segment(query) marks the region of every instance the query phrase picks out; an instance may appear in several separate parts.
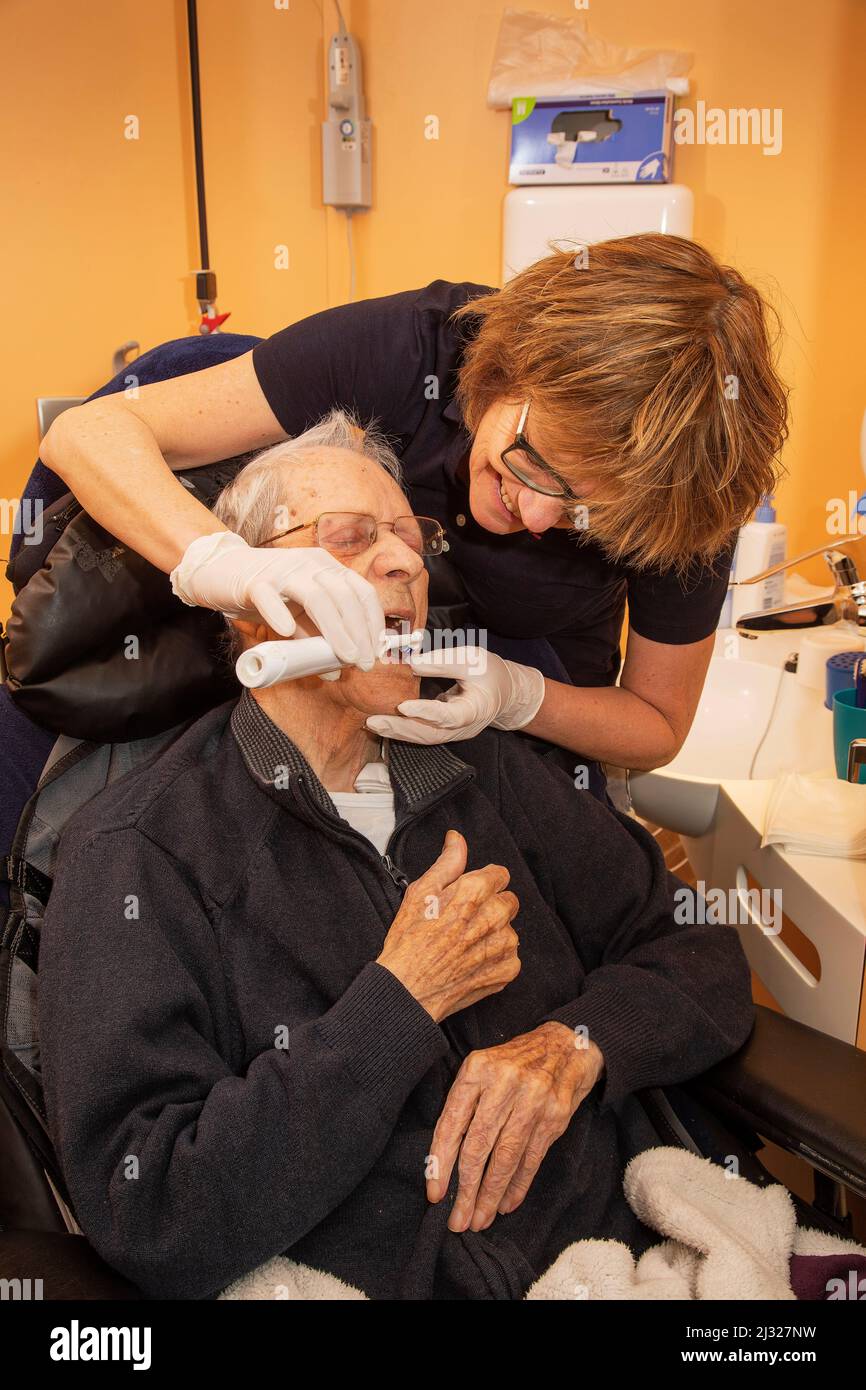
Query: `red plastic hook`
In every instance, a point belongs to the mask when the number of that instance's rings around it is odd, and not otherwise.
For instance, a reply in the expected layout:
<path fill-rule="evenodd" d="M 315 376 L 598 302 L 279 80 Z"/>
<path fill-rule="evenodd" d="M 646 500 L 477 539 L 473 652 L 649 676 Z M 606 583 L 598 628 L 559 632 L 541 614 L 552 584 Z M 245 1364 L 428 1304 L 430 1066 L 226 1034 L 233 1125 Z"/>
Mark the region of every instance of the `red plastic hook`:
<path fill-rule="evenodd" d="M 220 327 L 230 315 L 230 311 L 221 314 L 207 315 L 202 316 L 200 324 L 200 333 L 205 334 L 209 334 L 218 331 Z"/>

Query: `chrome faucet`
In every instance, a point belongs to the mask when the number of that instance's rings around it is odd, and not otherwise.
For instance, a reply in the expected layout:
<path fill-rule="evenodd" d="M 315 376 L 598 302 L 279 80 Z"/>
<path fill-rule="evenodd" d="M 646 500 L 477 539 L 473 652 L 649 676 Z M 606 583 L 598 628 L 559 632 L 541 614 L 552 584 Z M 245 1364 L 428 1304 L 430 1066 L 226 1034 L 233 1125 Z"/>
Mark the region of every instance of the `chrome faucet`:
<path fill-rule="evenodd" d="M 736 630 L 748 633 L 822 627 L 844 620 L 866 628 L 866 580 L 860 580 L 857 563 L 858 559 L 866 574 L 866 536 L 856 533 L 842 538 L 832 546 L 823 545 L 741 581 L 732 581 L 732 586 L 741 587 L 756 584 L 779 573 L 790 569 L 808 559 L 823 554 L 834 580 L 834 591 L 825 598 L 781 606 L 742 616 L 736 623 Z"/>

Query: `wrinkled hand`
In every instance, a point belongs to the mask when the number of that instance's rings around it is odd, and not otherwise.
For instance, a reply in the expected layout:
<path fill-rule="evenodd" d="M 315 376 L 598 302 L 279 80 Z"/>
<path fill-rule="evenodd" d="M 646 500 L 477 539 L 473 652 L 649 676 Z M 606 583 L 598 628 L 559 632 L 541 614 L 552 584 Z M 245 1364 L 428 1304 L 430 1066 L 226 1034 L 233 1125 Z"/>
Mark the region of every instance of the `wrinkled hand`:
<path fill-rule="evenodd" d="M 603 1054 L 594 1042 L 578 1048 L 573 1031 L 563 1024 L 550 1022 L 499 1046 L 471 1053 L 465 1059 L 449 1093 L 433 1135 L 430 1154 L 437 1162 L 436 1176 L 427 1180 L 427 1197 L 437 1203 L 447 1192 L 454 1163 L 458 1162 L 459 1188 L 448 1224 L 451 1231 L 482 1230 L 489 1226 L 497 1214 L 514 1211 L 523 1201 L 550 1146 L 563 1134 L 581 1102 L 589 1094 L 604 1068 Z"/>
<path fill-rule="evenodd" d="M 407 888 L 403 901 L 386 937 L 377 963 L 392 972 L 437 1022 L 505 988 L 520 972 L 517 934 L 511 924 L 519 909 L 518 898 L 508 890 L 509 872 L 504 866 L 493 864 L 466 873 L 467 843 L 460 833 L 451 829 L 446 835 L 442 852 L 430 868 Z"/>
<path fill-rule="evenodd" d="M 417 675 L 439 678 L 455 677 L 458 683 L 434 699 L 405 700 L 398 705 L 398 715 L 374 715 L 367 720 L 367 727 L 383 736 L 417 744 L 436 744 L 473 738 L 488 725 L 505 730 L 518 730 L 532 721 L 544 700 L 545 684 L 543 675 L 536 669 L 503 659 L 488 651 L 474 647 L 454 647 L 414 655 L 411 660 L 412 669 Z"/>
<path fill-rule="evenodd" d="M 292 637 L 297 624 L 285 600 L 293 600 L 305 610 L 342 663 L 371 669 L 377 658 L 385 620 L 378 594 L 370 583 L 320 547 L 254 548 L 233 532 L 222 532 L 199 537 L 191 543 L 171 577 L 173 591 L 184 603 L 219 610 L 231 618 L 260 619 L 282 636 Z"/>

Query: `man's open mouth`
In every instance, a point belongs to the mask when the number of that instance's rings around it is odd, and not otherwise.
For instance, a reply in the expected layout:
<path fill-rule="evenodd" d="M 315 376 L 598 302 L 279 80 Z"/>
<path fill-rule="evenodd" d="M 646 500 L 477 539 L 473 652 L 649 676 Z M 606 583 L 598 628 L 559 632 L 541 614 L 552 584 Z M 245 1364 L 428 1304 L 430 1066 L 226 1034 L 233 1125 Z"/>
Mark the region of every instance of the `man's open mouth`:
<path fill-rule="evenodd" d="M 423 631 L 413 631 L 414 610 L 402 609 L 385 612 L 385 623 L 380 660 L 387 664 L 408 663 L 413 652 L 418 650 L 423 640 Z"/>

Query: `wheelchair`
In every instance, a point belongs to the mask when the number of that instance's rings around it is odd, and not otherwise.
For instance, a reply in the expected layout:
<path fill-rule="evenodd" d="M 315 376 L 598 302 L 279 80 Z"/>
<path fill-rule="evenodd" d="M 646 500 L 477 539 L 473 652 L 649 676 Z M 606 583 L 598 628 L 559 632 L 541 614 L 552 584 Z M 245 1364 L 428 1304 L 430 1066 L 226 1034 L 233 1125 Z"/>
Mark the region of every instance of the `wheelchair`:
<path fill-rule="evenodd" d="M 866 1105 L 857 1106 L 855 1098 L 866 1096 L 866 1053 L 765 1007 L 757 1006 L 753 1033 L 737 1053 L 687 1083 L 635 1093 L 662 1143 L 675 1145 L 722 1164 L 735 1159 L 743 1176 L 761 1187 L 778 1182 L 760 1157 L 766 1142 L 806 1162 L 813 1178 L 812 1199 L 791 1192 L 799 1223 L 845 1239 L 853 1237 L 846 1192 L 866 1199 Z M 5 1017 L 0 1038 L 0 1280 L 40 1280 L 44 1300 L 135 1300 L 144 1296 L 102 1261 L 81 1233 L 48 1132 L 22 1088 L 14 1063 L 14 1020 Z M 0 688 L 0 715 L 0 759 L 5 787 L 35 786 L 39 766 L 53 740 L 40 726 L 40 710 L 52 707 L 52 680 L 43 681 L 34 705 L 10 711 L 7 689 Z M 136 370 L 143 383 L 202 368 L 250 348 L 256 340 L 220 335 L 164 345 L 139 359 Z M 458 627 L 454 614 L 462 598 L 453 573 L 444 567 L 431 577 L 431 614 L 436 625 Z M 25 496 L 39 496 L 52 505 L 48 521 L 70 509 L 61 483 L 38 463 Z M 0 976 L 12 961 L 11 917 L 0 941 Z M 18 570 L 17 585 L 27 585 L 27 565 L 35 574 L 40 558 L 28 556 Z M 124 388 L 123 372 L 96 395 Z M 62 730 L 80 737 L 99 737 L 93 728 Z M 132 727 L 128 737 L 148 736 L 153 727 Z M 48 537 L 48 550 L 63 532 Z"/>
<path fill-rule="evenodd" d="M 866 1053 L 759 1005 L 752 1035 L 737 1053 L 688 1083 L 636 1093 L 662 1143 L 675 1145 L 723 1164 L 735 1158 L 742 1176 L 762 1187 L 776 1181 L 757 1155 L 765 1139 L 807 1162 L 813 1174 L 814 1194 L 811 1202 L 792 1193 L 799 1224 L 851 1239 L 850 1219 L 843 1214 L 845 1190 L 866 1197 L 866 1112 L 850 1103 L 866 1089 Z M 23 1111 L 22 1103 L 4 1068 L 0 1086 L 0 1280 L 41 1278 L 44 1300 L 136 1300 L 143 1295 L 102 1261 L 79 1231 L 51 1143 Z"/>

